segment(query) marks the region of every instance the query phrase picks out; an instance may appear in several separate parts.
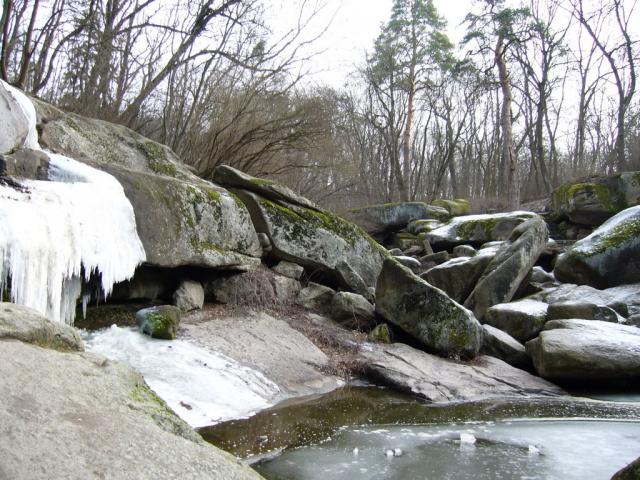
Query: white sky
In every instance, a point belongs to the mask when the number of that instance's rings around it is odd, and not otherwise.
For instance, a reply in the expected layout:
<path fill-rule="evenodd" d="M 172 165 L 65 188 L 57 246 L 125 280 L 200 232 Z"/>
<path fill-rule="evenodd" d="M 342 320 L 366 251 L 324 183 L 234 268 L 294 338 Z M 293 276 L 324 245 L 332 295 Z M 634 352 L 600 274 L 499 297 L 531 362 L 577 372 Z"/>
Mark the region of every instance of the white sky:
<path fill-rule="evenodd" d="M 317 33 L 331 21 L 328 31 L 315 43 L 314 51 L 319 51 L 309 66 L 311 73 L 308 79 L 320 83 L 327 83 L 335 87 L 342 87 L 348 79 L 349 73 L 355 71 L 357 64 L 364 62 L 366 52 L 371 50 L 375 39 L 379 34 L 381 25 L 389 19 L 392 0 L 324 0 L 324 6 L 312 23 Z M 471 8 L 472 0 L 434 0 L 435 5 L 441 15 L 447 19 L 449 36 L 456 43 L 463 37 L 465 28 L 459 25 Z M 301 0 L 266 0 L 268 5 L 267 10 L 267 22 L 276 33 L 297 21 Z M 315 4 L 318 0 L 310 0 L 309 5 Z"/>

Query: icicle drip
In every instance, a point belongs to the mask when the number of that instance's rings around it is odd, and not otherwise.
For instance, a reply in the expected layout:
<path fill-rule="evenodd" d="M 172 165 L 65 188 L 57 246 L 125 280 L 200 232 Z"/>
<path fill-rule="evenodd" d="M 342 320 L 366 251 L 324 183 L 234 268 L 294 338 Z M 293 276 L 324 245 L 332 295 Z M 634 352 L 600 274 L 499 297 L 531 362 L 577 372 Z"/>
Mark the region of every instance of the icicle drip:
<path fill-rule="evenodd" d="M 82 295 L 82 310 L 83 320 L 86 320 L 87 306 L 90 300 L 90 294 L 86 293 Z"/>
<path fill-rule="evenodd" d="M 136 267 L 147 258 L 137 233 L 133 209 L 118 181 L 110 175 L 64 156 L 46 152 L 50 159 L 49 181 L 23 180 L 24 192 L 0 184 L 0 283 L 10 278 L 11 301 L 37 309 L 52 320 L 73 324 L 76 303 L 81 294 L 81 273 L 87 282 L 93 272 L 100 273 L 102 290 L 105 297 L 110 294 L 114 284 L 132 277 Z M 6 86 L 31 120 L 35 132 L 35 111 L 30 101 L 21 92 Z M 33 138 L 25 140 L 25 145 L 35 149 L 40 147 Z"/>

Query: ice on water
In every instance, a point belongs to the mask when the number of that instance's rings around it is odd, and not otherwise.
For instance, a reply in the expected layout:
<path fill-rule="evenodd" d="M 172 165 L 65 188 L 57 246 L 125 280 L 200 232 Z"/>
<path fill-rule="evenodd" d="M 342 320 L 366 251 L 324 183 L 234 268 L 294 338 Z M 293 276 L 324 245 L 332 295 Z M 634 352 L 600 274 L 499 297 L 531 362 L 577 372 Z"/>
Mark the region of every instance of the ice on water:
<path fill-rule="evenodd" d="M 133 209 L 118 181 L 110 175 L 62 155 L 45 152 L 50 158 L 49 181 L 31 180 L 20 181 L 23 191 L 0 184 L 0 290 L 10 281 L 11 301 L 34 308 L 52 320 L 73 324 L 76 303 L 81 294 L 81 274 L 87 281 L 93 272 L 100 273 L 103 295 L 109 295 L 115 283 L 131 278 L 137 266 L 147 258 L 137 232 Z M 23 145 L 28 148 L 40 150 L 37 139 L 35 110 L 29 99 L 21 92 L 4 84 L 31 122 L 30 132 Z"/>

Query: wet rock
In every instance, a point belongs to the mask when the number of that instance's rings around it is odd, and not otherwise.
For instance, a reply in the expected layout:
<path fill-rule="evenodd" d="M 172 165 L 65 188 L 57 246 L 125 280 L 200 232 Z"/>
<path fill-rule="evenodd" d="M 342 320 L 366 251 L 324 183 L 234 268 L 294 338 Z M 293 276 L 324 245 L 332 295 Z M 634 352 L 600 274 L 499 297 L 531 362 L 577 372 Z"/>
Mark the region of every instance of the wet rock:
<path fill-rule="evenodd" d="M 11 303 L 0 302 L 0 341 L 4 339 L 12 339 L 50 349 L 62 351 L 84 351 L 84 345 L 76 329 L 65 324 L 50 321 L 35 310 L 24 306 Z"/>
<path fill-rule="evenodd" d="M 331 303 L 331 316 L 341 324 L 348 328 L 362 330 L 367 330 L 371 328 L 375 325 L 375 310 L 373 305 L 366 300 L 363 296 L 349 292 L 338 292 L 333 297 Z"/>
<path fill-rule="evenodd" d="M 545 396 L 563 395 L 563 391 L 551 383 L 511 366 L 499 359 L 488 356 L 478 357 L 472 364 L 461 363 L 431 355 L 400 343 L 388 345 L 377 345 L 369 352 L 360 353 L 367 364 L 368 375 L 376 381 L 380 381 L 400 390 L 410 392 L 431 402 L 469 401 L 491 398 Z"/>
<path fill-rule="evenodd" d="M 481 342 L 481 327 L 472 313 L 448 297 L 443 291 L 432 286 L 393 259 L 389 259 L 385 262 L 376 286 L 376 311 L 392 324 L 397 326 L 415 338 L 431 350 L 441 355 L 457 355 L 467 358 L 472 358 L 478 353 Z"/>
<path fill-rule="evenodd" d="M 299 293 L 296 300 L 296 303 L 308 309 L 321 312 L 328 313 L 331 311 L 332 299 L 337 292 L 329 287 L 312 282 L 309 282 Z"/>
<path fill-rule="evenodd" d="M 204 303 L 204 290 L 201 283 L 193 280 L 183 280 L 176 291 L 174 292 L 173 297 L 174 305 L 178 307 L 183 312 L 187 312 L 192 310 L 201 309 Z"/>
<path fill-rule="evenodd" d="M 528 370 L 532 367 L 531 359 L 526 352 L 524 345 L 519 342 L 507 333 L 486 323 L 483 327 L 483 344 L 480 351 L 484 355 L 489 355 L 497 358 L 517 368 Z"/>
<path fill-rule="evenodd" d="M 570 301 L 565 302 L 559 302 L 549 305 L 547 316 L 548 320 L 563 319 L 575 319 L 598 320 L 617 323 L 624 323 L 625 319 L 619 315 L 616 311 L 609 307 L 588 302 Z"/>
<path fill-rule="evenodd" d="M 515 228 L 509 238 L 509 242 L 503 245 L 491 261 L 464 305 L 472 310 L 477 318 L 482 318 L 489 307 L 501 303 L 505 303 L 511 300 L 534 265 L 547 242 L 548 236 L 547 226 L 541 217 L 535 216 Z"/>
<path fill-rule="evenodd" d="M 569 320 L 550 320 L 538 337 L 526 343 L 526 349 L 532 358 L 536 370 L 543 378 L 584 381 L 586 380 L 605 381 L 636 378 L 640 377 L 640 328 L 593 320 Z"/>
<path fill-rule="evenodd" d="M 487 310 L 483 322 L 508 333 L 512 337 L 521 342 L 525 342 L 537 336 L 541 330 L 542 331 L 547 320 L 547 315 L 548 305 L 542 302 L 528 299 L 524 299 L 519 301 L 495 305 Z"/>
<path fill-rule="evenodd" d="M 554 273 L 557 279 L 566 283 L 586 284 L 601 289 L 640 281 L 640 205 L 623 211 L 608 220 L 590 235 L 578 241 L 565 253 L 559 256 L 556 262 Z"/>
<path fill-rule="evenodd" d="M 303 267 L 297 264 L 290 262 L 284 261 L 280 261 L 279 263 L 272 267 L 273 271 L 279 274 L 296 280 L 300 279 L 304 271 Z"/>
<path fill-rule="evenodd" d="M 172 340 L 176 338 L 178 325 L 180 324 L 181 312 L 179 308 L 172 305 L 162 305 L 146 308 L 138 311 L 135 316 L 137 324 L 141 332 L 154 338 Z"/>

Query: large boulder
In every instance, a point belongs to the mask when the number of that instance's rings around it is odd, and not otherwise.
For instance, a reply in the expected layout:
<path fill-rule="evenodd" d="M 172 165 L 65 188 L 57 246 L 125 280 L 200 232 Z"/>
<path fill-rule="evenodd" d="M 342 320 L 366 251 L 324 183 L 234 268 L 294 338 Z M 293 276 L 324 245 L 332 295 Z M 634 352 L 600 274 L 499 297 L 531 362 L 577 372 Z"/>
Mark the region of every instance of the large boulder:
<path fill-rule="evenodd" d="M 434 247 L 443 248 L 448 248 L 462 244 L 473 244 L 478 246 L 487 242 L 505 240 L 509 238 L 515 227 L 532 218 L 536 217 L 535 213 L 520 211 L 491 214 L 471 215 L 453 218 L 441 226 L 425 233 L 425 237 Z"/>
<path fill-rule="evenodd" d="M 331 303 L 331 316 L 345 327 L 356 329 L 369 329 L 375 326 L 375 307 L 361 295 L 349 292 L 338 292 L 333 297 Z"/>
<path fill-rule="evenodd" d="M 324 285 L 318 284 L 310 281 L 305 287 L 300 290 L 296 299 L 296 303 L 301 306 L 308 309 L 325 313 L 329 313 L 332 308 L 332 301 L 336 291 Z"/>
<path fill-rule="evenodd" d="M 411 222 L 415 220 L 433 219 L 434 220 L 448 220 L 452 215 L 445 209 L 439 206 L 430 205 L 423 202 L 400 202 L 368 206 L 350 210 L 345 213 L 345 217 L 358 225 L 372 235 L 378 235 L 384 233 L 403 229 Z"/>
<path fill-rule="evenodd" d="M 76 329 L 60 322 L 51 322 L 35 310 L 25 306 L 8 303 L 0 302 L 0 340 L 7 339 L 14 339 L 41 347 L 62 351 L 84 351 L 84 345 Z"/>
<path fill-rule="evenodd" d="M 566 283 L 587 284 L 601 289 L 629 283 L 640 282 L 640 205 L 626 209 L 608 220 L 590 235 L 577 242 L 566 252 L 557 258 L 554 273 L 557 279 Z"/>
<path fill-rule="evenodd" d="M 544 327 L 547 320 L 547 311 L 549 307 L 546 303 L 529 299 L 524 299 L 519 301 L 495 305 L 488 309 L 483 319 L 483 323 L 487 324 L 506 332 L 515 339 L 521 342 L 525 342 L 537 336 Z"/>
<path fill-rule="evenodd" d="M 257 194 L 270 200 L 277 201 L 283 201 L 287 203 L 322 212 L 320 208 L 312 202 L 303 196 L 299 195 L 289 188 L 276 182 L 271 180 L 254 177 L 232 167 L 225 165 L 220 165 L 215 169 L 214 176 L 214 180 L 225 187 L 246 190 Z"/>
<path fill-rule="evenodd" d="M 482 318 L 488 308 L 494 305 L 511 301 L 523 281 L 529 273 L 546 245 L 548 238 L 548 232 L 546 224 L 542 218 L 537 215 L 516 227 L 509 238 L 509 242 L 503 245 L 488 266 L 464 305 L 473 311 L 477 318 Z"/>
<path fill-rule="evenodd" d="M 560 302 L 588 302 L 606 306 L 611 308 L 624 317 L 631 315 L 640 313 L 640 283 L 623 285 L 600 290 L 587 285 L 563 284 L 546 288 L 540 292 L 530 297 L 552 304 Z"/>
<path fill-rule="evenodd" d="M 144 247 L 148 264 L 163 267 L 193 266 L 215 268 L 231 268 L 246 270 L 254 268 L 259 264 L 262 251 L 248 212 L 241 201 L 220 186 L 200 179 L 189 170 L 168 147 L 150 140 L 123 126 L 64 112 L 46 103 L 32 99 L 37 111 L 41 145 L 54 152 L 69 156 L 113 175 L 121 184 L 134 209 L 138 234 Z"/>
<path fill-rule="evenodd" d="M 555 218 L 559 220 L 567 219 L 574 223 L 592 226 L 596 226 L 621 211 L 640 202 L 640 172 L 626 172 L 607 177 L 597 177 L 589 178 L 585 182 L 565 184 L 554 190 L 552 197 L 552 207 Z"/>
<path fill-rule="evenodd" d="M 581 301 L 571 301 L 567 302 L 557 302 L 548 306 L 547 317 L 548 320 L 564 319 L 576 319 L 597 320 L 618 323 L 624 323 L 625 319 L 613 309 L 604 305 L 598 305 L 594 303 Z"/>
<path fill-rule="evenodd" d="M 347 263 L 367 286 L 374 285 L 387 251 L 358 227 L 336 215 L 283 202 L 278 203 L 245 190 L 235 190 L 248 207 L 254 225 L 257 231 L 269 235 L 273 248 L 271 255 L 278 259 L 294 262 L 312 271 L 316 269 L 348 289 L 357 291 L 362 288 L 361 281 L 352 282 L 353 275 L 342 275 L 343 268 L 337 268 L 343 262 Z"/>
<path fill-rule="evenodd" d="M 431 268 L 420 276 L 434 286 L 443 290 L 456 302 L 463 303 L 473 290 L 477 282 L 495 254 L 494 250 L 486 249 L 482 249 L 478 255 L 471 257 L 458 257 Z"/>
<path fill-rule="evenodd" d="M 482 326 L 483 330 L 483 344 L 481 350 L 482 355 L 489 355 L 497 358 L 517 368 L 526 369 L 530 369 L 532 364 L 530 358 L 526 352 L 524 345 L 519 342 L 507 333 L 490 325 L 486 324 Z"/>
<path fill-rule="evenodd" d="M 492 398 L 544 396 L 558 396 L 564 393 L 561 389 L 546 381 L 519 369 L 515 368 L 496 358 L 488 356 L 480 356 L 471 364 L 461 363 L 431 355 L 400 343 L 396 343 L 388 345 L 377 344 L 371 350 L 360 353 L 365 360 L 368 376 L 400 390 L 409 392 L 432 402 L 474 401 Z"/>
<path fill-rule="evenodd" d="M 430 350 L 444 356 L 457 356 L 472 358 L 477 355 L 482 341 L 481 326 L 471 312 L 447 296 L 445 292 L 429 284 L 393 259 L 386 259 L 376 285 L 376 311 L 389 321 L 422 343 Z"/>
<path fill-rule="evenodd" d="M 74 480 L 100 478 L 118 479 L 133 478 L 165 478 L 245 480 L 262 478 L 237 459 L 207 443 L 171 410 L 145 383 L 141 375 L 125 365 L 91 353 L 64 353 L 12 340 L 0 340 L 0 459 L 0 478 L 12 479 L 51 478 Z"/>
<path fill-rule="evenodd" d="M 177 334 L 177 330 L 181 317 L 181 311 L 178 307 L 171 305 L 162 305 L 145 308 L 137 311 L 135 316 L 137 324 L 141 332 L 154 338 L 169 340 L 175 339 Z"/>
<path fill-rule="evenodd" d="M 640 328 L 593 320 L 584 320 L 570 319 L 549 321 L 538 337 L 526 343 L 526 348 L 532 359 L 537 371 L 543 378 L 582 381 L 589 380 L 601 381 L 640 378 Z"/>

